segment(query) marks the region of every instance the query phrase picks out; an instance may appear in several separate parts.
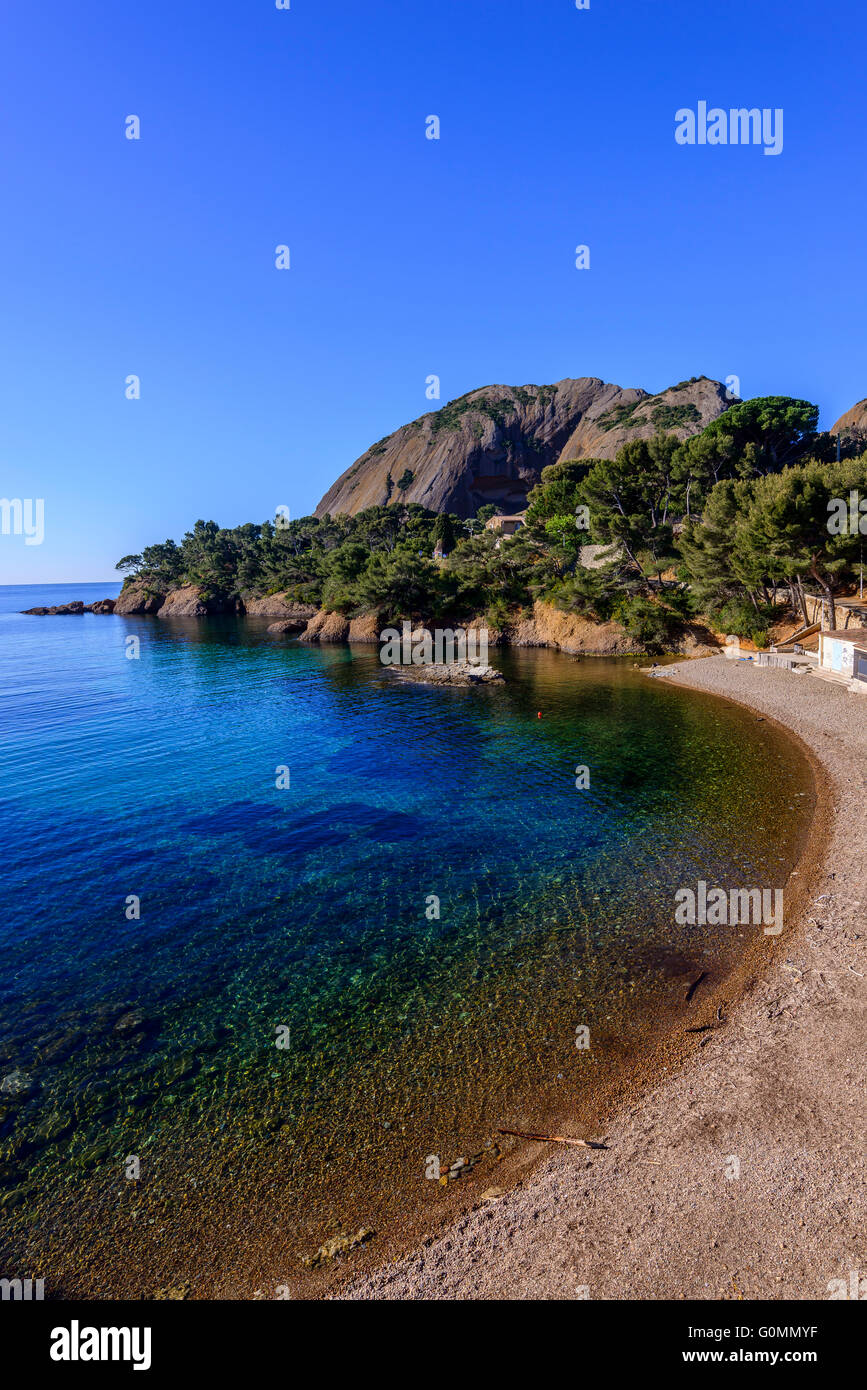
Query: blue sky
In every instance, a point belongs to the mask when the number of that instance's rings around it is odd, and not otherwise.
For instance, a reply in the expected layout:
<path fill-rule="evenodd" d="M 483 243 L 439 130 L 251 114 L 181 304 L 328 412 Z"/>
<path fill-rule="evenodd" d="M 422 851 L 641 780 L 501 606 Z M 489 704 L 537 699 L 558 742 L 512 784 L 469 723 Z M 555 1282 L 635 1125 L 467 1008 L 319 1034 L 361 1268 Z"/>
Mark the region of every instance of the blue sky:
<path fill-rule="evenodd" d="M 0 24 L 0 147 L 2 306 L 0 341 L 0 496 L 45 499 L 45 542 L 0 535 L 0 583 L 113 579 L 116 559 L 210 517 L 224 525 L 310 511 L 335 477 L 372 442 L 426 411 L 425 378 L 438 374 L 444 401 L 487 382 L 542 383 L 584 374 L 655 391 L 691 375 L 739 376 L 743 396 L 785 392 L 817 401 L 826 427 L 867 391 L 865 350 L 863 5 L 770 0 L 696 6 L 695 0 L 596 0 L 579 12 L 572 0 L 292 0 L 289 12 L 266 0 L 156 0 L 133 4 L 18 5 Z M 783 108 L 785 140 L 778 158 L 753 147 L 681 147 L 674 142 L 675 110 L 698 104 Z M 576 244 L 591 246 L 591 270 L 575 270 Z M 290 245 L 291 270 L 275 269 L 275 246 Z M 141 140 L 124 138 L 129 114 L 141 117 Z M 124 398 L 129 374 L 141 377 L 141 400 Z M 440 117 L 441 140 L 425 139 L 425 118 Z"/>

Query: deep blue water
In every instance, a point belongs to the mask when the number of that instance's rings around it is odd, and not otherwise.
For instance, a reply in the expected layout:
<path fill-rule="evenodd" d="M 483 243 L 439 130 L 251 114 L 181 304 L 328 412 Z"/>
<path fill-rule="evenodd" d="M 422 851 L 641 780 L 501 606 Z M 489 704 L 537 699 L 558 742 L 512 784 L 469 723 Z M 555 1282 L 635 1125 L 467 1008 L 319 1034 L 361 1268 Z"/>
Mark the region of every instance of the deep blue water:
<path fill-rule="evenodd" d="M 673 928 L 673 892 L 698 880 L 751 885 L 785 881 L 809 799 L 807 770 L 780 735 L 736 708 L 659 686 L 621 660 L 577 660 L 549 651 L 494 654 L 509 678 L 505 688 L 466 691 L 395 684 L 370 649 L 308 646 L 267 636 L 265 620 L 86 616 L 20 617 L 19 608 L 114 595 L 116 585 L 0 588 L 1 843 L 4 891 L 0 931 L 0 1077 L 22 1068 L 31 1088 L 0 1113 L 0 1184 L 35 1250 L 61 1188 L 73 1182 L 77 1201 L 130 1151 L 215 1169 L 228 1151 L 251 1188 L 273 1176 L 277 1135 L 298 1251 L 313 1249 L 337 1225 L 364 1224 L 374 1206 L 390 1211 L 427 1153 L 460 1153 L 558 1086 L 580 1085 L 573 1030 L 589 1018 L 601 1038 L 593 1065 L 603 1065 L 605 1038 L 637 1036 L 670 987 L 710 960 L 731 961 L 742 944 Z M 575 765 L 591 767 L 590 790 L 575 789 Z M 394 1175 L 386 1193 L 366 1179 L 385 1168 Z M 274 1046 L 279 1026 L 291 1029 L 289 1048 Z M 140 899 L 140 919 L 125 916 L 130 896 Z M 128 637 L 140 638 L 140 658 L 128 659 Z M 274 785 L 281 766 L 291 771 L 287 790 Z"/>

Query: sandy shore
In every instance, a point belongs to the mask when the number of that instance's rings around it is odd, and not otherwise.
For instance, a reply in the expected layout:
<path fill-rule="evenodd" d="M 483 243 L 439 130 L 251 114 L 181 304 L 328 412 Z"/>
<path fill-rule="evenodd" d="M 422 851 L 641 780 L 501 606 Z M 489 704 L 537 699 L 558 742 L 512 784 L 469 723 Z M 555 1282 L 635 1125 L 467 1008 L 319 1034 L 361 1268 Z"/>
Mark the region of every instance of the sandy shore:
<path fill-rule="evenodd" d="M 786 925 L 782 937 L 758 940 L 724 1025 L 679 1041 L 682 1051 L 605 1126 L 606 1153 L 538 1144 L 539 1163 L 515 1190 L 470 1212 L 415 1253 L 345 1285 L 340 1297 L 359 1299 L 828 1299 L 830 1280 L 848 1280 L 853 1269 L 867 1276 L 865 1221 L 865 1000 L 867 961 L 867 699 L 810 676 L 756 669 L 715 657 L 667 668 L 664 679 L 743 703 L 795 732 L 812 755 L 821 791 L 812 845 L 794 892 L 787 891 Z M 708 1000 L 701 1022 L 715 1021 L 714 1000 Z"/>

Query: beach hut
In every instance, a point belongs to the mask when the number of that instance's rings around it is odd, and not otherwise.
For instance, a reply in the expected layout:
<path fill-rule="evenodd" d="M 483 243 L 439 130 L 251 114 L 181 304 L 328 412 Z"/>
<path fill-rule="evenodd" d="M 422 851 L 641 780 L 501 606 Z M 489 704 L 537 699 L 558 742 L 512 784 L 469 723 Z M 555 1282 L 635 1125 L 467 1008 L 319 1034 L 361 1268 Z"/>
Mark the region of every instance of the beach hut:
<path fill-rule="evenodd" d="M 849 679 L 867 680 L 867 628 L 824 630 L 819 633 L 819 668 Z"/>

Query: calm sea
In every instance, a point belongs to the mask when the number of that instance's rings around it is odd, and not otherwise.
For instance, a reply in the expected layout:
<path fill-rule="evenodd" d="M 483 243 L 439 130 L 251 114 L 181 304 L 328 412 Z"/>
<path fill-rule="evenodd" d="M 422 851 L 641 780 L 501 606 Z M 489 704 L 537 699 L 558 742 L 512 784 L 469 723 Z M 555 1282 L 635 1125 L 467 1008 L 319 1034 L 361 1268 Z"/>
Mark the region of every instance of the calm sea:
<path fill-rule="evenodd" d="M 373 1229 L 382 1240 L 414 1202 L 435 1205 L 454 1185 L 435 1182 L 461 1158 L 478 1159 L 467 1184 L 497 1181 L 496 1128 L 528 1126 L 579 1101 L 611 1059 L 663 1027 L 701 969 L 727 970 L 754 931 L 675 927 L 674 892 L 701 879 L 734 887 L 784 884 L 811 805 L 811 777 L 799 753 L 774 729 L 740 709 L 648 681 L 627 660 L 577 659 L 544 650 L 493 653 L 509 682 L 499 689 L 456 690 L 395 684 L 371 649 L 309 646 L 267 636 L 267 620 L 88 616 L 20 617 L 20 608 L 114 595 L 113 585 L 0 588 L 0 699 L 3 901 L 0 923 L 0 1187 L 3 1270 L 45 1275 L 52 1291 L 83 1296 L 187 1286 L 192 1294 L 246 1297 L 280 1279 L 310 1279 L 303 1261 L 332 1236 Z M 576 788 L 577 767 L 589 768 L 589 788 Z M 590 1049 L 575 1047 L 579 1028 L 589 1028 Z"/>

